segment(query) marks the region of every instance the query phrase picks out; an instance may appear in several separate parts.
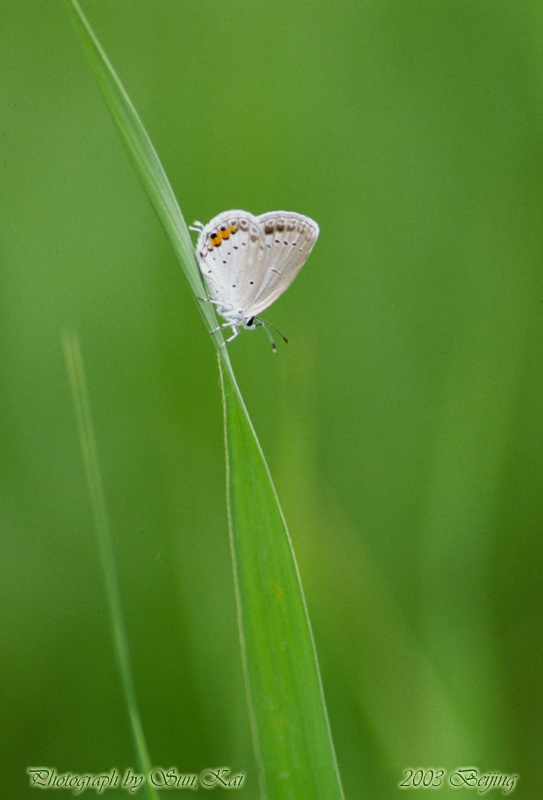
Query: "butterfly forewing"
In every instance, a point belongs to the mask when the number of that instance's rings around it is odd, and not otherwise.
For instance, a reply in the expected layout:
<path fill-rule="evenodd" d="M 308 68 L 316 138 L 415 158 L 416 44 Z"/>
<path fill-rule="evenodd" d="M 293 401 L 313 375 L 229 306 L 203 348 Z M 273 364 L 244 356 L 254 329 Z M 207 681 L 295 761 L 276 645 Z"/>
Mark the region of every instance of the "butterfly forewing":
<path fill-rule="evenodd" d="M 317 238 L 319 230 L 315 221 L 301 215 L 284 212 L 270 212 L 257 218 L 266 251 L 266 262 L 259 288 L 253 300 L 251 310 L 256 316 L 275 301 L 291 284 L 303 266 Z"/>

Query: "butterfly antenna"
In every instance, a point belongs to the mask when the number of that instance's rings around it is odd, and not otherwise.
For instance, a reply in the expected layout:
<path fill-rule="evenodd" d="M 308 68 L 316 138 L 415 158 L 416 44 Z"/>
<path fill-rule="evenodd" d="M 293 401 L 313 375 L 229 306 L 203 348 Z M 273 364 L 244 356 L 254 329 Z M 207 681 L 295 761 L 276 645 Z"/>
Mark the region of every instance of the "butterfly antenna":
<path fill-rule="evenodd" d="M 289 340 L 272 324 L 267 321 L 262 319 L 263 318 L 256 317 L 256 319 L 265 330 L 272 344 L 272 348 L 275 353 L 276 351 L 276 347 L 274 342 L 268 330 L 266 326 L 273 328 L 282 338 L 287 345 Z"/>

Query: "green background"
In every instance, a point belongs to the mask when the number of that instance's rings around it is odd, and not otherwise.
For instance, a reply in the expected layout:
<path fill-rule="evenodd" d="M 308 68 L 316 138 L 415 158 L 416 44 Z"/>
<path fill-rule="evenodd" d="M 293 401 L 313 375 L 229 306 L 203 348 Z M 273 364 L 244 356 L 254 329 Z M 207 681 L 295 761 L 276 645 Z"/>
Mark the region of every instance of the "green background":
<path fill-rule="evenodd" d="M 541 793 L 543 441 L 543 7 L 535 2 L 375 2 L 83 0 L 83 7 L 147 127 L 189 222 L 230 209 L 299 211 L 318 220 L 322 235 L 293 287 L 265 314 L 291 341 L 274 356 L 264 333 L 244 333 L 230 347 L 231 359 L 278 489 L 304 583 L 346 798 L 396 798 L 407 768 L 453 771 L 460 767 L 520 776 L 516 796 L 531 798 Z M 153 764 L 191 774 L 222 765 L 247 775 L 239 799 L 259 796 L 242 672 L 226 519 L 222 415 L 215 351 L 172 253 L 123 149 L 62 3 L 49 0 L 3 0 L 0 12 L 0 289 L 2 781 L 10 797 L 38 797 L 24 771 L 31 765 L 84 774 L 137 767 L 114 659 L 103 582 L 61 344 L 62 332 L 75 328 L 81 337 L 142 716 Z M 446 778 L 436 797 L 476 797 L 477 789 L 451 790 Z"/>

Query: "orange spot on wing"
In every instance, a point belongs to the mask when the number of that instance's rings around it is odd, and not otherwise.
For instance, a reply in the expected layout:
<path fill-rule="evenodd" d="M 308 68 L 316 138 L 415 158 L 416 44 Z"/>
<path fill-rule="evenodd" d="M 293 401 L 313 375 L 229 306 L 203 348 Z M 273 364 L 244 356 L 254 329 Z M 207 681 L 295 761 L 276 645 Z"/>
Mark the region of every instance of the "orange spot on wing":
<path fill-rule="evenodd" d="M 222 240 L 229 239 L 231 234 L 236 232 L 237 231 L 237 227 L 233 226 L 228 226 L 225 230 L 221 230 L 220 229 L 219 234 Z"/>
<path fill-rule="evenodd" d="M 237 232 L 238 228 L 237 226 L 229 226 L 224 230 L 219 230 L 214 232 L 209 235 L 210 247 L 212 248 L 220 245 L 223 240 L 229 239 L 231 234 Z"/>

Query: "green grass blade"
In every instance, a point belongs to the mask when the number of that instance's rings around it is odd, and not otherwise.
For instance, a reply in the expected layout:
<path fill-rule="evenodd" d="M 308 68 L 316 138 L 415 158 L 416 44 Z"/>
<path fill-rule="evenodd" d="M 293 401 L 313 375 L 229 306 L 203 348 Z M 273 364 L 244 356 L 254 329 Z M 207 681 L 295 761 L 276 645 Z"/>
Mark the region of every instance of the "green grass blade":
<path fill-rule="evenodd" d="M 159 158 L 133 105 L 84 14 L 77 0 L 64 0 L 82 45 L 130 158 L 166 233 L 192 291 L 196 297 L 207 297 L 206 292 L 196 260 L 191 237 L 178 203 Z M 198 306 L 210 331 L 218 325 L 212 305 L 198 301 Z M 218 332 L 215 336 L 216 344 L 220 345 L 222 338 Z"/>
<path fill-rule="evenodd" d="M 106 589 L 112 632 L 113 643 L 140 770 L 143 775 L 149 775 L 151 764 L 137 702 L 137 696 L 131 666 L 128 642 L 126 634 L 119 586 L 97 449 L 79 339 L 75 332 L 66 332 L 63 336 L 63 346 L 65 361 L 71 389 L 74 409 L 92 507 Z M 142 785 L 149 800 L 158 800 L 158 793 L 149 781 L 144 780 Z"/>
<path fill-rule="evenodd" d="M 226 348 L 219 346 L 223 337 L 217 332 L 213 337 L 218 348 L 224 400 L 228 477 L 229 518 L 242 645 L 255 743 L 262 771 L 265 794 L 273 800 L 291 798 L 339 800 L 343 797 L 326 712 L 314 646 L 294 555 L 272 481 L 234 376 Z M 76 0 L 66 0 L 86 52 L 129 154 L 171 242 L 194 294 L 202 296 L 204 291 L 188 230 L 159 160 L 138 116 Z M 209 303 L 198 303 L 210 331 L 216 324 L 215 314 Z"/>
<path fill-rule="evenodd" d="M 336 800 L 343 797 L 324 701 L 314 645 L 300 580 L 289 536 L 267 465 L 245 408 L 230 382 L 229 375 L 221 369 L 223 388 L 226 439 L 229 518 L 243 653 L 248 682 L 252 718 L 267 796 L 274 800 L 293 798 Z"/>

